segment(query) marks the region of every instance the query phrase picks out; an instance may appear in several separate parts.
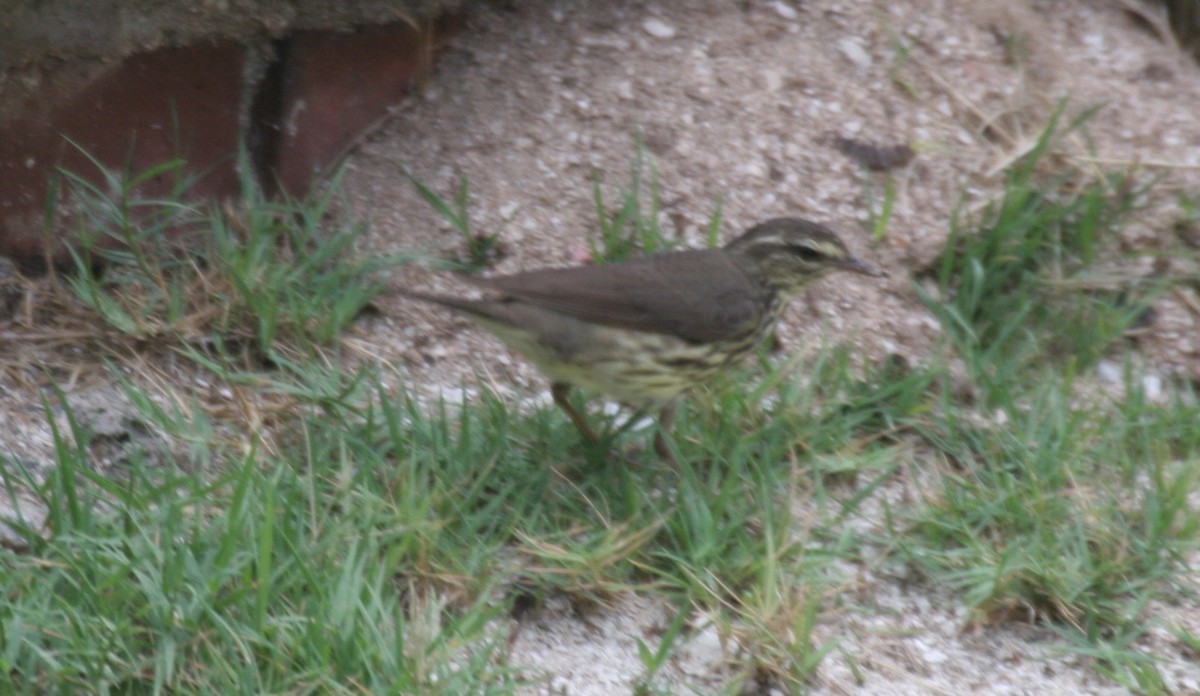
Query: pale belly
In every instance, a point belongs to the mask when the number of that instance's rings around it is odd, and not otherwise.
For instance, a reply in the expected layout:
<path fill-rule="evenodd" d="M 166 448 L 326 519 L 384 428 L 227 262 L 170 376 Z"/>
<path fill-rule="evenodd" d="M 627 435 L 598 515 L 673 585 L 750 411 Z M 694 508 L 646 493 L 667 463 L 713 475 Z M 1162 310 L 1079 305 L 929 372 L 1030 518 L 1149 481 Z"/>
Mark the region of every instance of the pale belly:
<path fill-rule="evenodd" d="M 528 332 L 484 319 L 478 322 L 500 338 L 512 349 L 532 362 L 553 381 L 587 388 L 630 404 L 642 405 L 668 402 L 689 389 L 708 381 L 728 365 L 748 354 L 758 342 L 760 332 L 740 340 L 734 351 L 709 344 L 695 344 L 673 336 L 643 333 L 608 327 L 589 326 L 573 333 L 569 341 L 537 340 Z"/>

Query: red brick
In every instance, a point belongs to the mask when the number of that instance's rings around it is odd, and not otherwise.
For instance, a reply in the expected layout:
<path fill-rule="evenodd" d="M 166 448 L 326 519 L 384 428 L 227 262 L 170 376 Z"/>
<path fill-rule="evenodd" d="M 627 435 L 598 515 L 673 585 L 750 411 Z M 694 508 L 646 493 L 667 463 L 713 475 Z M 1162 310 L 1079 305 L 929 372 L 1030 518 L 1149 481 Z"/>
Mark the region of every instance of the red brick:
<path fill-rule="evenodd" d="M 405 95 L 428 67 L 432 35 L 418 32 L 406 23 L 361 28 L 355 32 L 299 31 L 288 40 L 285 52 L 286 69 L 283 74 L 280 93 L 278 162 L 275 171 L 279 183 L 287 193 L 302 194 L 315 178 L 366 131 L 386 116 L 389 108 Z"/>
<path fill-rule="evenodd" d="M 48 179 L 58 166 L 98 182 L 103 179 L 84 151 L 108 168 L 136 173 L 178 157 L 185 158 L 200 176 L 191 193 L 200 196 L 226 195 L 239 190 L 235 166 L 245 50 L 234 42 L 212 42 L 180 48 L 166 48 L 128 57 L 71 94 L 40 99 L 51 105 L 0 125 L 0 253 L 22 259 L 41 258 L 44 244 L 42 214 Z M 169 193 L 172 182 L 162 175 L 143 184 L 136 193 L 151 198 Z M 52 70 L 45 84 L 55 83 Z M 52 245 L 62 259 L 61 248 L 56 243 Z"/>

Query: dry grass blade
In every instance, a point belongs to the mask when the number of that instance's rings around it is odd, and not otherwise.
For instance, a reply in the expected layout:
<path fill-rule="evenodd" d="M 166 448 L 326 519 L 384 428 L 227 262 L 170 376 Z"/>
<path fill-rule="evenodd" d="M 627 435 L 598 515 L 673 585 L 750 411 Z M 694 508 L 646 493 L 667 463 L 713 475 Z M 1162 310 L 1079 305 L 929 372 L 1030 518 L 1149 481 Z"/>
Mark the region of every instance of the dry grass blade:
<path fill-rule="evenodd" d="M 1157 3 L 1152 5 L 1144 0 L 1119 0 L 1119 4 L 1130 14 L 1145 23 L 1164 45 L 1168 46 L 1173 51 L 1180 51 L 1181 47 L 1171 27 L 1170 18 L 1165 3 Z"/>

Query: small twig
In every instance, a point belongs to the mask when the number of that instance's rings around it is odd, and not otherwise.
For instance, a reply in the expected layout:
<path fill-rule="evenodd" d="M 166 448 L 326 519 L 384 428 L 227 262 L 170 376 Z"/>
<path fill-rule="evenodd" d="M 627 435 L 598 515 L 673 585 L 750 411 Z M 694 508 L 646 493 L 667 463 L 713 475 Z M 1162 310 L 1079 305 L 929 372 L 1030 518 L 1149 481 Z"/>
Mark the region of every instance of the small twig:
<path fill-rule="evenodd" d="M 1098 157 L 1087 155 L 1067 155 L 1072 158 L 1082 162 L 1106 165 L 1113 165 L 1166 168 L 1173 169 L 1200 169 L 1200 163 L 1175 162 L 1159 160 L 1148 160 L 1134 159 L 1134 160 L 1115 158 Z"/>
<path fill-rule="evenodd" d="M 51 342 L 63 340 L 71 340 L 93 338 L 104 336 L 102 332 L 78 330 L 63 330 L 59 331 L 22 333 L 24 332 L 0 332 L 0 342 Z"/>
<path fill-rule="evenodd" d="M 1174 288 L 1174 295 L 1196 315 L 1200 317 L 1200 302 L 1199 302 L 1182 288 Z"/>
<path fill-rule="evenodd" d="M 1181 49 L 1174 33 L 1171 29 L 1166 4 L 1161 4 L 1156 8 L 1152 8 L 1145 2 L 1141 0 L 1118 0 L 1125 10 L 1146 22 L 1163 43 L 1177 51 Z"/>
<path fill-rule="evenodd" d="M 1010 166 L 1036 148 L 1039 143 L 1039 137 L 1025 138 L 1024 142 L 1011 142 L 1012 149 L 1006 153 L 1002 158 L 986 170 L 983 175 L 989 178 L 1007 170 Z"/>

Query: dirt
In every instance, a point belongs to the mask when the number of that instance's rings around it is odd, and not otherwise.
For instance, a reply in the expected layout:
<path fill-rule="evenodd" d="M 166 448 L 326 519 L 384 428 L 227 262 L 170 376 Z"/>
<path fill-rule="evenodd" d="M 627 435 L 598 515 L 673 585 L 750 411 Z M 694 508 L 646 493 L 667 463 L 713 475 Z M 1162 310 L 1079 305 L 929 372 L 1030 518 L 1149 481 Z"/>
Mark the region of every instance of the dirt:
<path fill-rule="evenodd" d="M 1060 144 L 1058 157 L 1086 169 L 1131 171 L 1141 181 L 1160 179 L 1122 235 L 1120 271 L 1130 275 L 1197 274 L 1194 249 L 1184 258 L 1192 228 L 1179 228 L 1179 192 L 1200 193 L 1200 67 L 1171 44 L 1154 9 L 1133 0 L 838 2 L 833 0 L 604 2 L 541 0 L 490 4 L 471 16 L 420 92 L 350 156 L 345 185 L 351 209 L 372 221 L 371 250 L 387 253 L 417 248 L 438 256 L 460 253 L 462 240 L 413 190 L 404 169 L 449 198 L 466 176 L 474 228 L 499 234 L 504 252 L 495 272 L 579 263 L 596 228 L 593 183 L 598 177 L 610 202 L 628 179 L 638 133 L 661 184 L 663 230 L 690 246 L 701 246 L 710 214 L 720 201 L 725 239 L 767 217 L 799 214 L 837 229 L 856 254 L 887 270 L 887 279 L 840 276 L 826 280 L 792 305 L 778 332 L 784 349 L 811 342 L 851 344 L 864 361 L 894 354 L 913 362 L 934 359 L 939 327 L 918 302 L 912 281 L 942 251 L 954 214 L 975 211 L 1002 188 L 1004 167 L 1029 149 L 1057 104 L 1073 115 L 1100 105 L 1086 131 Z M 972 628 L 959 601 L 870 559 L 845 571 L 869 611 L 826 612 L 818 629 L 818 643 L 837 639 L 839 646 L 822 661 L 812 686 L 818 694 L 1040 693 L 1126 694 L 1099 676 L 1088 659 L 1058 653 L 1051 631 L 1019 623 Z M 354 341 L 404 373 L 406 384 L 425 393 L 455 393 L 480 380 L 512 400 L 544 399 L 546 385 L 533 368 L 473 326 L 438 309 L 390 297 L 379 302 L 383 314 L 356 325 Z M 548 677 L 532 694 L 621 694 L 642 670 L 635 641 L 652 642 L 669 609 L 650 597 L 629 597 L 583 621 L 566 607 L 548 607 L 519 628 L 510 659 Z M 1146 379 L 1200 380 L 1200 297 L 1184 284 L 1159 299 L 1136 343 Z M 660 684 L 680 693 L 712 693 L 724 682 L 738 647 L 714 627 L 696 623 L 686 648 L 664 668 Z M 1200 636 L 1200 609 L 1154 605 L 1145 612 L 1154 626 L 1137 647 L 1163 659 L 1162 674 L 1174 693 L 1200 693 L 1200 667 L 1165 626 L 1178 626 Z M 50 458 L 39 406 L 18 385 L 2 383 L 0 445 L 34 461 Z M 837 138 L 914 149 L 912 161 L 887 173 L 871 173 L 837 147 Z M 411 266 L 395 274 L 394 285 L 443 292 L 464 290 L 452 276 Z M 867 199 L 881 192 L 887 176 L 895 181 L 896 200 L 886 235 L 873 241 Z M 867 533 L 883 519 L 864 514 Z"/>

